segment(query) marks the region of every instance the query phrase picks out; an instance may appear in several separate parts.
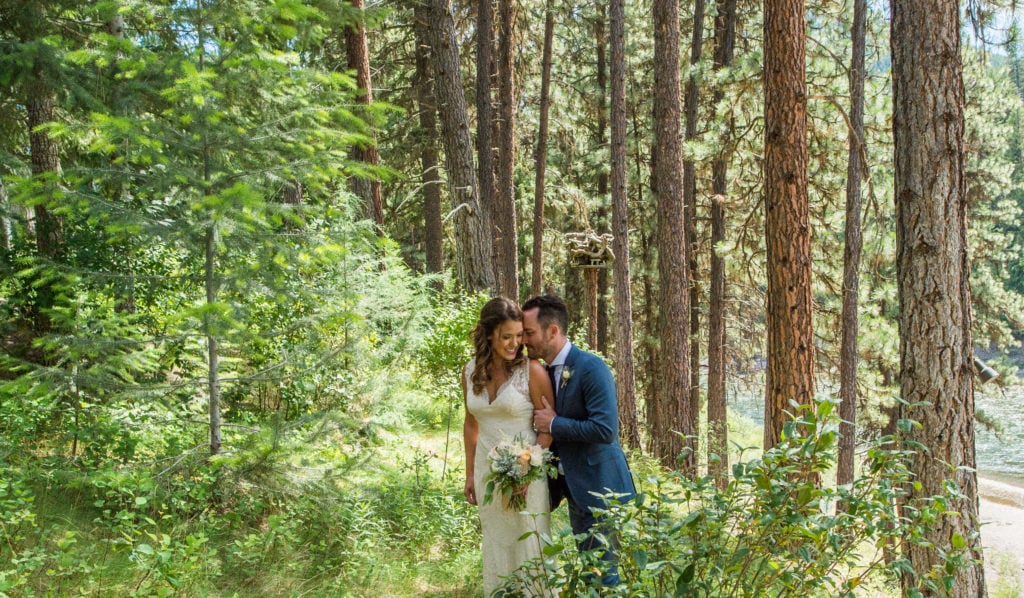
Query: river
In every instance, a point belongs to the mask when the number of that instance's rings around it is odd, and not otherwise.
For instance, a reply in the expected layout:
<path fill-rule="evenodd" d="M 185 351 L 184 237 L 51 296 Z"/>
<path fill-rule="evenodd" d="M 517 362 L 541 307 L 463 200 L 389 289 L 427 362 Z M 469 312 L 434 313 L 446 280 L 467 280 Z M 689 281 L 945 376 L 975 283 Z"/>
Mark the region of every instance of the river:
<path fill-rule="evenodd" d="M 975 398 L 976 410 L 998 424 L 1002 429 L 998 434 L 982 425 L 976 427 L 976 454 L 979 472 L 997 477 L 1024 486 L 1024 387 L 1017 385 L 1004 389 L 987 385 L 977 389 Z"/>
<path fill-rule="evenodd" d="M 976 455 L 979 474 L 1024 488 L 1024 385 L 1017 384 L 1008 388 L 1002 388 L 990 383 L 976 388 L 976 411 L 983 414 L 1001 428 L 998 432 L 979 423 L 976 427 Z M 729 389 L 729 406 L 738 413 L 751 419 L 758 425 L 763 425 L 763 398 L 734 387 Z"/>

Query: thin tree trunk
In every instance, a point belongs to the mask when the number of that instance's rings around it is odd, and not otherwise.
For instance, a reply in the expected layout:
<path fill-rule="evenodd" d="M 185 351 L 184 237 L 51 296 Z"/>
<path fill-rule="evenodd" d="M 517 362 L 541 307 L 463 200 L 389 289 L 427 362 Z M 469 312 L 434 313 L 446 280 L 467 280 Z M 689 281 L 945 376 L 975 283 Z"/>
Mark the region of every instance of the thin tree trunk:
<path fill-rule="evenodd" d="M 848 163 L 847 174 L 842 315 L 842 335 L 840 351 L 840 433 L 837 466 L 837 485 L 850 485 L 854 479 L 854 458 L 856 442 L 857 382 L 858 354 L 857 350 L 858 320 L 859 270 L 861 250 L 861 188 L 864 129 L 865 44 L 867 0 L 855 0 L 852 33 L 852 53 L 849 77 L 851 102 Z"/>
<path fill-rule="evenodd" d="M 598 269 L 594 268 L 586 268 L 584 271 L 584 277 L 586 284 L 588 308 L 588 327 L 587 342 L 590 347 L 596 346 L 597 338 L 598 286 Z"/>
<path fill-rule="evenodd" d="M 210 450 L 211 455 L 220 454 L 222 446 L 222 416 L 220 403 L 221 387 L 219 376 L 219 345 L 217 336 L 214 332 L 213 307 L 218 299 L 218 280 L 216 268 L 217 224 L 211 215 L 206 231 L 204 247 L 204 281 L 207 312 L 204 316 L 203 326 L 207 342 L 208 358 L 208 406 Z M 210 154 L 210 147 L 204 127 L 202 134 L 203 194 L 209 196 L 213 193 L 212 158 Z M 198 29 L 198 47 L 202 49 L 199 55 L 199 71 L 204 72 L 205 56 L 205 28 L 201 23 Z"/>
<path fill-rule="evenodd" d="M 208 314 L 205 317 L 205 331 L 208 353 L 208 391 L 209 395 L 208 408 L 210 431 L 210 455 L 216 455 L 220 453 L 222 444 L 222 421 L 220 405 L 219 354 L 218 340 L 213 331 L 212 315 Z M 213 222 L 207 226 L 206 238 L 204 248 L 205 259 L 204 264 L 204 278 L 207 306 L 212 306 L 217 300 L 216 259 L 216 226 Z"/>
<path fill-rule="evenodd" d="M 422 2 L 416 2 L 414 10 L 414 34 L 416 42 L 415 64 L 416 74 L 416 95 L 418 103 L 420 155 L 423 191 L 423 211 L 425 223 L 425 238 L 426 272 L 439 275 L 443 270 L 443 226 L 441 210 L 441 180 L 438 172 L 439 164 L 437 147 L 435 143 L 437 132 L 437 108 L 433 88 L 433 79 L 430 72 L 430 49 L 427 26 L 428 11 Z M 439 280 L 434 290 L 441 291 Z"/>
<path fill-rule="evenodd" d="M 645 429 L 649 431 L 641 440 L 648 448 L 648 452 L 652 452 L 654 443 L 651 422 L 657 421 L 657 384 L 652 376 L 646 376 L 643 387 L 645 410 Z M 642 306 L 642 319 L 649 331 L 657 324 L 654 276 L 646 275 L 638 277 L 643 299 Z M 640 238 L 640 263 L 644 272 L 654 272 L 656 268 L 653 248 L 654 242 L 648 226 L 641 226 L 637 228 Z M 643 371 L 650 372 L 657 371 L 659 353 L 656 339 L 653 334 L 645 334 L 640 337 L 643 359 Z M 635 180 L 642 181 L 645 168 L 652 172 L 654 168 L 645 162 L 640 143 L 634 143 L 632 157 Z M 640 111 L 638 103 L 627 104 L 630 124 L 639 137 L 643 127 Z M 645 186 L 637 185 L 634 191 L 636 195 L 635 202 L 641 206 L 649 206 L 651 202 L 644 197 Z M 614 83 L 610 94 L 612 122 L 614 121 L 615 101 Z M 613 127 L 611 135 L 611 148 L 614 153 L 616 133 Z M 655 181 L 651 179 L 650 183 L 653 199 Z M 609 49 L 614 63 L 614 45 Z M 613 198 L 615 185 L 613 180 L 612 185 Z M 610 35 L 614 35 L 614 30 L 610 30 Z M 613 22 L 610 14 L 609 23 Z"/>
<path fill-rule="evenodd" d="M 368 48 L 363 14 L 359 15 L 359 23 L 346 30 L 346 42 L 348 66 L 356 71 L 356 87 L 363 92 L 360 98 L 361 103 L 368 106 L 373 103 L 373 97 Z M 381 183 L 376 177 L 369 180 L 361 177 L 353 177 L 350 184 L 354 192 L 364 200 L 368 215 L 377 226 L 378 234 L 383 234 L 384 216 Z M 377 167 L 380 162 L 375 142 L 365 147 L 357 146 L 352 148 L 352 156 L 354 160 L 366 163 L 372 167 Z M 349 0 L 351 6 L 362 14 L 364 10 L 364 0 Z"/>
<path fill-rule="evenodd" d="M 656 181 L 658 270 L 659 276 L 659 326 L 661 362 L 655 375 L 658 385 L 656 420 L 647 422 L 652 429 L 653 453 L 666 467 L 679 467 L 686 472 L 693 472 L 695 462 L 693 428 L 694 420 L 689 401 L 689 349 L 687 327 L 689 308 L 689 270 L 686 257 L 687 241 L 684 219 L 680 117 L 679 9 L 676 0 L 655 0 L 652 9 L 654 25 L 654 142 L 656 153 L 652 175 Z"/>
<path fill-rule="evenodd" d="M 624 0 L 609 0 L 608 10 L 610 45 L 610 142 L 613 252 L 615 256 L 613 267 L 615 318 L 615 368 L 619 398 L 620 436 L 625 445 L 635 449 L 640 447 L 639 425 L 637 420 L 636 389 L 634 366 L 632 321 L 632 301 L 630 285 L 629 223 L 626 166 L 625 26 Z"/>
<path fill-rule="evenodd" d="M 554 18 L 551 0 L 547 0 L 545 6 L 545 19 L 544 42 L 542 53 L 542 74 L 538 138 L 535 156 L 535 178 L 532 263 L 531 294 L 536 296 L 542 293 L 543 247 L 545 222 L 544 215 L 544 200 L 549 120 L 549 106 Z"/>
<path fill-rule="evenodd" d="M 692 431 L 697 436 L 699 429 L 700 399 L 700 320 L 698 274 L 698 244 L 696 230 L 696 221 L 697 217 L 695 164 L 693 158 L 685 158 L 683 162 L 683 191 L 684 215 L 687 243 L 686 248 L 689 273 L 689 313 L 690 377 L 689 394 L 690 410 L 693 420 Z M 690 60 L 690 72 L 687 82 L 684 100 L 685 126 L 685 140 L 689 142 L 696 139 L 699 98 L 697 74 L 702 53 L 705 5 L 704 0 L 695 0 L 694 5 Z"/>
<path fill-rule="evenodd" d="M 605 24 L 607 9 L 600 4 L 594 26 L 596 55 L 597 59 L 596 80 L 598 89 L 596 115 L 596 140 L 599 147 L 605 147 L 607 143 L 607 130 L 608 126 L 607 109 L 607 58 Z M 598 298 L 597 349 L 601 354 L 607 354 L 608 350 L 609 323 L 608 304 L 609 269 L 601 269 L 598 273 Z M 611 232 L 610 227 L 606 227 L 610 202 L 604 203 L 608 193 L 609 176 L 606 170 L 600 169 L 597 175 L 597 192 L 600 203 L 598 210 L 598 225 L 602 232 Z"/>
<path fill-rule="evenodd" d="M 457 274 L 461 285 L 467 291 L 497 292 L 493 267 L 492 246 L 490 242 L 491 226 L 481 208 L 473 162 L 473 153 L 461 76 L 459 57 L 454 30 L 454 21 L 445 0 L 429 0 L 429 34 L 437 99 L 445 151 L 445 160 L 456 231 Z"/>
<path fill-rule="evenodd" d="M 964 168 L 964 91 L 961 58 L 959 5 L 938 0 L 893 0 L 891 42 L 893 83 L 897 272 L 899 303 L 901 416 L 920 423 L 905 433 L 905 446 L 914 448 L 911 467 L 915 477 L 907 502 L 933 504 L 931 496 L 945 494 L 945 484 L 951 480 L 960 491 L 947 504 L 953 515 L 937 517 L 923 532 L 932 549 L 917 542 L 904 542 L 903 552 L 912 567 L 904 570 L 902 582 L 905 595 L 917 587 L 921 576 L 944 564 L 941 555 L 962 539 L 968 551 L 966 565 L 955 570 L 949 595 L 963 597 L 987 595 L 978 527 L 978 493 L 975 458 L 973 356 L 966 218 L 967 204 Z"/>
<path fill-rule="evenodd" d="M 500 294 L 519 301 L 518 262 L 518 233 L 516 207 L 514 172 L 516 146 L 515 131 L 515 24 L 516 12 L 513 0 L 499 0 L 498 78 L 500 127 L 496 203 L 493 217 L 495 236 L 497 280 Z"/>
<path fill-rule="evenodd" d="M 478 7 L 476 41 L 477 62 L 476 67 L 476 91 L 477 135 L 476 139 L 478 192 L 483 218 L 489 230 L 492 225 L 496 200 L 494 150 L 493 134 L 496 125 L 493 113 L 494 109 L 492 101 L 492 80 L 494 64 L 494 19 L 493 0 L 479 0 Z M 491 265 L 497 273 L 498 267 L 496 262 Z M 492 259 L 496 259 L 496 253 L 492 251 Z"/>
<path fill-rule="evenodd" d="M 11 251 L 13 240 L 13 230 L 9 216 L 11 208 L 8 197 L 6 185 L 0 179 L 0 225 L 2 225 L 2 246 L 5 251 Z"/>
<path fill-rule="evenodd" d="M 725 239 L 726 222 L 723 202 L 727 192 L 727 162 L 725 148 L 729 146 L 731 125 L 720 141 L 720 151 L 713 162 L 711 219 L 712 223 L 711 246 L 708 333 L 708 452 L 719 457 L 710 461 L 708 474 L 714 477 L 718 486 L 724 489 L 728 478 L 728 426 L 725 387 L 725 352 L 726 342 L 725 315 L 725 261 L 717 252 L 717 248 Z M 715 44 L 714 67 L 716 71 L 731 65 L 735 33 L 736 11 L 736 0 L 719 0 L 715 26 Z M 713 106 L 717 106 L 725 95 L 720 87 L 715 90 Z M 715 116 L 711 113 L 708 120 L 714 120 Z"/>
<path fill-rule="evenodd" d="M 805 50 L 804 45 L 805 9 L 803 0 L 766 0 L 764 6 L 765 167 L 766 234 L 767 248 L 767 369 L 764 434 L 764 446 L 766 450 L 778 443 L 793 402 L 803 405 L 811 404 L 814 396 L 814 344 L 812 320 L 809 210 L 807 180 Z"/>

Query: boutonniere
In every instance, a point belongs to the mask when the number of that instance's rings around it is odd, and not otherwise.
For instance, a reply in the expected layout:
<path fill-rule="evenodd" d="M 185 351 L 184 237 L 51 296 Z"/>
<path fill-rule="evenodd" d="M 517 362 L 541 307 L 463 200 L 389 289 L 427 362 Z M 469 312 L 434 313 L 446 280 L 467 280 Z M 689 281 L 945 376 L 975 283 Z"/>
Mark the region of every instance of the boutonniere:
<path fill-rule="evenodd" d="M 561 378 L 560 389 L 564 389 L 567 383 L 573 374 L 573 370 L 569 368 L 563 367 L 561 374 Z"/>

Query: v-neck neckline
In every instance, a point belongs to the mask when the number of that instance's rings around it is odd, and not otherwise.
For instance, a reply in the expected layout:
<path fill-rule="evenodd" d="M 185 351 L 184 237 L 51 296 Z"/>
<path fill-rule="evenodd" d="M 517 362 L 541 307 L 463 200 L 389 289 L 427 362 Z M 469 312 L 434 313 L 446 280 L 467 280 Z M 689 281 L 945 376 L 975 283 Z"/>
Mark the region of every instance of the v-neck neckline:
<path fill-rule="evenodd" d="M 488 405 L 493 405 L 500 396 L 502 390 L 511 382 L 512 378 L 513 377 L 509 376 L 496 388 L 493 399 L 490 395 L 490 393 L 485 385 L 485 393 L 488 401 Z"/>

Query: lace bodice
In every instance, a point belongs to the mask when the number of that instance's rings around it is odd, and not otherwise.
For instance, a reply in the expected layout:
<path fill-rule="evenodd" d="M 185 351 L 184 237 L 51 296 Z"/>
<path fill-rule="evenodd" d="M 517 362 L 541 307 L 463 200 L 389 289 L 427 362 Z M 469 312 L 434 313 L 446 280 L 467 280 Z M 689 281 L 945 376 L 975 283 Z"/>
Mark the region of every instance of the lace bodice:
<path fill-rule="evenodd" d="M 492 402 L 485 387 L 480 393 L 473 393 L 471 376 L 476 364 L 474 360 L 467 364 L 464 374 L 467 386 L 467 408 L 481 424 L 479 442 L 491 446 L 505 437 L 511 438 L 517 434 L 527 434 L 532 441 L 534 435 L 532 431 L 533 405 L 529 397 L 529 361 L 514 369 L 510 377 L 497 390 Z"/>

